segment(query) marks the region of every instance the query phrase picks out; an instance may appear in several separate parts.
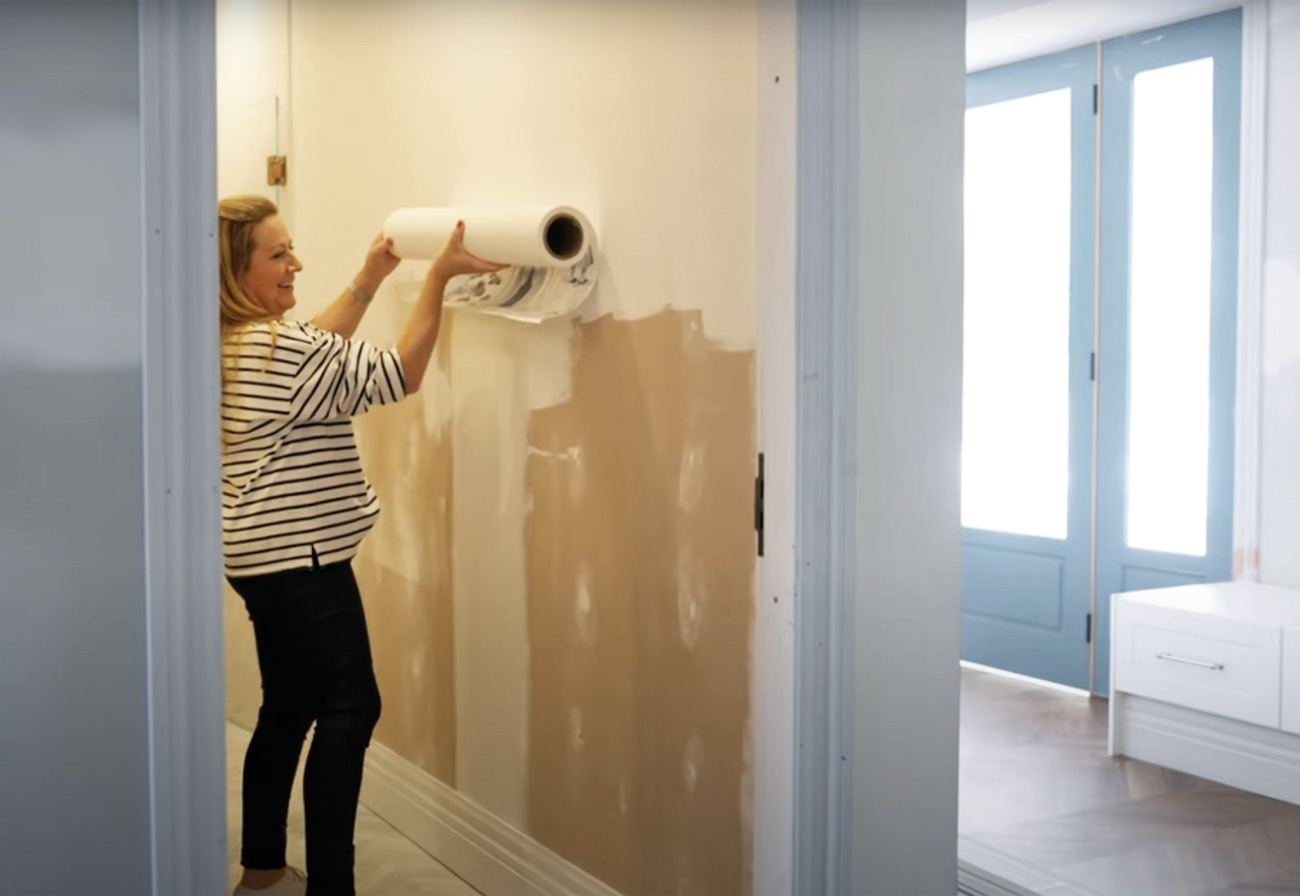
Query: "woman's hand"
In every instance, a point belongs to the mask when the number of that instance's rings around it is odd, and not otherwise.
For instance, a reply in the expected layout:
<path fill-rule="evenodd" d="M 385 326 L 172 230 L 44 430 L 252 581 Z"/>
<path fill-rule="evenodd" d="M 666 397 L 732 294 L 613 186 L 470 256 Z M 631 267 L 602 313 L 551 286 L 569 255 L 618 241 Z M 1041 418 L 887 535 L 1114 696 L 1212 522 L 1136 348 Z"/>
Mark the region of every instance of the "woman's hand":
<path fill-rule="evenodd" d="M 391 252 L 393 241 L 381 232 L 374 240 L 368 250 L 363 268 L 363 275 L 367 281 L 373 282 L 376 287 L 396 269 L 401 260 Z"/>
<path fill-rule="evenodd" d="M 407 395 L 418 390 L 427 369 L 432 351 L 440 331 L 445 289 L 450 279 L 460 274 L 488 273 L 500 270 L 508 266 L 483 260 L 464 248 L 464 221 L 459 221 L 444 247 L 432 263 L 414 308 L 399 339 L 397 348 L 402 365 Z"/>
<path fill-rule="evenodd" d="M 457 224 L 446 244 L 434 261 L 430 271 L 431 276 L 447 279 L 461 274 L 488 273 L 501 270 L 508 266 L 484 260 L 466 250 L 463 243 L 465 226 L 463 220 Z"/>

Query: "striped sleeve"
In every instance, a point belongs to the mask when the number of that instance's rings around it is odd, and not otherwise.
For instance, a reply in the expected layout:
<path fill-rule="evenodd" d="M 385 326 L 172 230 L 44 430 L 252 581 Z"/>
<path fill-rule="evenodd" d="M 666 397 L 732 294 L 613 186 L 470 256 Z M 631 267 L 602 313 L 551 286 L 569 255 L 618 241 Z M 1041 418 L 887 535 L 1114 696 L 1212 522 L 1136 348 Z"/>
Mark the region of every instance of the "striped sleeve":
<path fill-rule="evenodd" d="M 274 339 L 259 353 L 270 359 L 259 365 L 255 351 L 247 366 L 261 368 L 256 375 L 236 378 L 229 390 L 247 423 L 263 420 L 318 422 L 358 416 L 367 412 L 372 406 L 395 403 L 406 396 L 405 376 L 397 350 L 384 350 L 360 340 L 351 340 L 307 324 L 287 323 L 278 328 Z M 241 361 L 239 373 L 250 372 Z"/>

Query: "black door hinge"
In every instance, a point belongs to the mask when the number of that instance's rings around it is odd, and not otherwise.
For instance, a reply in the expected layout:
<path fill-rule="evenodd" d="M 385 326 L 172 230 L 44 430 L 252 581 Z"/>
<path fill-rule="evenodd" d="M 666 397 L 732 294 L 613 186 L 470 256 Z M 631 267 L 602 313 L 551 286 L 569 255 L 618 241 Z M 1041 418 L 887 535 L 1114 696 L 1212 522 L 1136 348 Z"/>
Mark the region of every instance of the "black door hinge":
<path fill-rule="evenodd" d="M 1099 114 L 1099 84 L 1093 84 L 1093 111 L 1094 115 Z"/>
<path fill-rule="evenodd" d="M 754 486 L 754 523 L 757 539 L 757 556 L 764 557 L 765 468 L 764 453 L 759 453 L 757 461 L 757 473 Z"/>
<path fill-rule="evenodd" d="M 1091 644 L 1092 642 L 1092 629 L 1093 617 L 1092 613 L 1088 613 L 1086 619 L 1086 643 Z"/>
<path fill-rule="evenodd" d="M 1092 352 L 1090 358 L 1090 381 L 1096 382 L 1096 369 L 1097 365 L 1096 363 L 1097 359 L 1096 352 Z"/>

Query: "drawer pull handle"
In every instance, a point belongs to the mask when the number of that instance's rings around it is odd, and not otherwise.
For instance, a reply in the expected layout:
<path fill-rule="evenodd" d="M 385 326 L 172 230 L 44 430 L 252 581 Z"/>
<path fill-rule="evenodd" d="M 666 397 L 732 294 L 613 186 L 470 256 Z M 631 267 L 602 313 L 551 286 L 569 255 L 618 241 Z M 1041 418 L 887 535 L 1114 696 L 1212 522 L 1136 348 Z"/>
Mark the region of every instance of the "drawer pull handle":
<path fill-rule="evenodd" d="M 1181 657 L 1170 653 L 1161 653 L 1156 655 L 1157 659 L 1183 664 L 1190 665 L 1214 671 L 1221 671 L 1225 668 L 1224 664 L 1204 661 L 1200 660 Z"/>

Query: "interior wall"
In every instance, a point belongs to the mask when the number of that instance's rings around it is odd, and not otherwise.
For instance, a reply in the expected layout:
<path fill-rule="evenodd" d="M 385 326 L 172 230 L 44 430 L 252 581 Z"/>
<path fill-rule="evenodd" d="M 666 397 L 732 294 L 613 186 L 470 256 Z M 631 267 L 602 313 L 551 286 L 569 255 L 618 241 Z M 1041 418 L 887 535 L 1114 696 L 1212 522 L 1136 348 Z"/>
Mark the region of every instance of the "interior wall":
<path fill-rule="evenodd" d="M 589 212 L 600 233 L 599 285 L 579 319 L 534 326 L 449 311 L 435 367 L 417 398 L 358 421 L 363 458 L 385 510 L 357 560 L 386 708 L 376 738 L 623 893 L 741 893 L 750 890 L 752 773 L 750 680 L 755 558 L 751 518 L 755 441 L 755 225 L 756 9 L 753 0 L 703 3 L 298 3 L 291 4 L 294 236 L 306 265 L 298 289 L 304 317 L 329 300 L 358 268 L 368 243 L 392 208 L 413 205 L 571 203 Z M 407 261 L 381 291 L 359 335 L 382 343 L 394 341 L 428 265 Z"/>
<path fill-rule="evenodd" d="M 12 212 L 0 218 L 0 266 L 5 272 L 4 324 L 0 331 L 0 540 L 0 708 L 0 892 L 34 894 L 139 894 L 152 889 L 143 474 L 139 27 L 135 0 L 72 3 L 21 1 L 0 3 L 0 187 Z"/>
<path fill-rule="evenodd" d="M 1263 363 L 1260 488 L 1260 580 L 1273 584 L 1300 588 L 1300 461 L 1300 306 L 1300 172 L 1294 162 L 1300 155 L 1300 52 L 1300 0 L 1271 0 L 1270 10 L 1265 191 L 1266 214 L 1263 319 Z"/>

